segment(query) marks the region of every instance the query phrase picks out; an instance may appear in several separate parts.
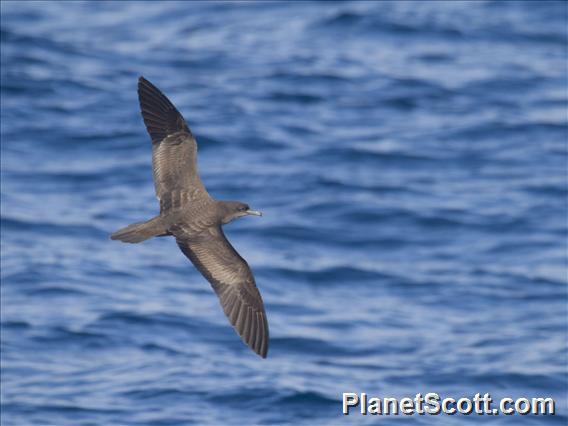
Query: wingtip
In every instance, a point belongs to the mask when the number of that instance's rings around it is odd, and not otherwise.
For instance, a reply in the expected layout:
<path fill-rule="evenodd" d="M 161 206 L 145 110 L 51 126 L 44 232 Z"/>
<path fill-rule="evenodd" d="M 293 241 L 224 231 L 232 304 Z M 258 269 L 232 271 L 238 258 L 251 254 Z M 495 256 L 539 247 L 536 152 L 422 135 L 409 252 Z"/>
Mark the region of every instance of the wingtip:
<path fill-rule="evenodd" d="M 173 104 L 158 88 L 144 77 L 139 75 L 137 90 L 140 108 L 144 122 L 153 142 L 158 143 L 170 134 L 181 131 L 185 132 L 191 135 L 191 132 L 185 121 Z"/>
<path fill-rule="evenodd" d="M 268 342 L 266 342 L 266 345 L 258 353 L 261 358 L 266 359 L 268 355 Z"/>
<path fill-rule="evenodd" d="M 138 79 L 138 91 L 140 91 L 141 87 L 148 86 L 153 86 L 152 83 L 143 76 L 141 74 Z"/>
<path fill-rule="evenodd" d="M 263 352 L 262 348 L 255 348 L 251 346 L 246 342 L 244 342 L 254 353 L 263 359 L 266 359 L 268 355 L 268 352 L 267 347 Z"/>

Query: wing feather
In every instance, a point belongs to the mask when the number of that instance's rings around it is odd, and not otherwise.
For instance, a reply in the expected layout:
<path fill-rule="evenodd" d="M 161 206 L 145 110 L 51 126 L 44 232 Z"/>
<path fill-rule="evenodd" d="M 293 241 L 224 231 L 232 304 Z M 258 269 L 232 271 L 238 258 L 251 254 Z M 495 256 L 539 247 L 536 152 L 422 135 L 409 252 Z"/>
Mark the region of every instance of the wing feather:
<path fill-rule="evenodd" d="M 161 211 L 183 207 L 191 199 L 202 197 L 210 198 L 199 176 L 197 168 L 197 144 L 190 130 L 182 116 L 172 103 L 162 92 L 146 79 L 139 77 L 138 92 L 142 116 L 148 132 L 152 140 L 152 156 L 153 172 L 156 194 L 160 201 Z"/>
<path fill-rule="evenodd" d="M 141 111 L 144 121 L 152 139 L 153 143 L 159 143 L 166 137 L 174 133 L 183 132 L 192 135 L 183 117 L 167 97 L 155 86 L 143 77 L 139 77 L 138 92 Z"/>
<path fill-rule="evenodd" d="M 269 331 L 263 301 L 255 282 L 254 277 L 246 261 L 239 255 L 226 238 L 220 227 L 215 227 L 201 233 L 197 236 L 191 236 L 183 232 L 173 232 L 177 243 L 181 250 L 211 284 L 219 299 L 224 312 L 235 329 L 242 339 L 249 347 L 263 358 L 267 356 L 268 349 Z"/>

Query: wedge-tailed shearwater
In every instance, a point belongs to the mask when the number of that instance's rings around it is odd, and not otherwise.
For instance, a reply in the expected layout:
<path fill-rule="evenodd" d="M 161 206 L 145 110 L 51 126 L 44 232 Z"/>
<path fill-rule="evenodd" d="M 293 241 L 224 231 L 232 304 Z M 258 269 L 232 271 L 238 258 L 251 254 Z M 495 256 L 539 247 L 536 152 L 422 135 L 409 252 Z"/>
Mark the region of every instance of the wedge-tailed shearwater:
<path fill-rule="evenodd" d="M 216 200 L 209 195 L 200 178 L 197 169 L 197 143 L 185 120 L 168 98 L 144 77 L 139 77 L 138 94 L 143 120 L 152 140 L 152 166 L 156 194 L 160 204 L 160 214 L 148 221 L 132 224 L 112 234 L 111 239 L 131 243 L 138 243 L 157 236 L 173 236 L 180 249 L 211 284 L 228 319 L 242 339 L 251 349 L 263 358 L 267 356 L 269 337 L 268 325 L 262 298 L 256 286 L 254 277 L 249 266 L 228 241 L 223 232 L 222 226 L 238 218 L 248 215 L 262 216 L 260 212 L 251 209 L 244 202 Z"/>

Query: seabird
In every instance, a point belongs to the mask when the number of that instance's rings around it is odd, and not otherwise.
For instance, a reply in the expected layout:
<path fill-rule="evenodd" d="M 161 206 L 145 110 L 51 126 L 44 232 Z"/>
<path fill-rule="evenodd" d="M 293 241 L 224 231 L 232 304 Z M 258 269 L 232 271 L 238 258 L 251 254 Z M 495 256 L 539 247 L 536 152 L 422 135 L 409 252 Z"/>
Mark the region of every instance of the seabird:
<path fill-rule="evenodd" d="M 173 236 L 182 252 L 211 284 L 229 321 L 246 344 L 261 357 L 266 358 L 268 349 L 269 331 L 263 301 L 249 266 L 228 241 L 221 227 L 238 218 L 248 215 L 262 216 L 260 212 L 251 209 L 243 202 L 217 200 L 210 196 L 200 179 L 197 169 L 197 144 L 184 118 L 166 96 L 144 77 L 139 77 L 138 94 L 143 120 L 152 141 L 152 166 L 156 194 L 160 204 L 160 214 L 146 222 L 134 223 L 112 234 L 111 239 L 131 243 L 139 243 L 153 237 L 164 236 Z"/>

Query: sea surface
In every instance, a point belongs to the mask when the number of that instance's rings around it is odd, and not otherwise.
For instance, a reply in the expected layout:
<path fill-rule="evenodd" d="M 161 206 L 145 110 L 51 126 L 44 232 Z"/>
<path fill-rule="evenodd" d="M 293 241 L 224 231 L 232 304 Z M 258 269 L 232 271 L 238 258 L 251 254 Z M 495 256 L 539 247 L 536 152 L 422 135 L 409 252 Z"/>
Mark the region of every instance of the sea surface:
<path fill-rule="evenodd" d="M 389 424 L 403 420 L 408 424 L 567 424 L 567 385 L 567 3 L 550 1 L 205 3 L 191 2 L 1 2 L 1 425 L 301 425 Z M 128 224 L 150 218 L 159 212 L 151 176 L 150 141 L 139 113 L 136 85 L 141 74 L 161 88 L 184 114 L 198 141 L 200 175 L 214 198 L 243 200 L 265 215 L 238 220 L 224 228 L 232 243 L 250 264 L 265 302 L 271 333 L 269 356 L 263 361 L 243 344 L 229 325 L 209 284 L 180 252 L 172 238 L 158 238 L 133 246 L 109 240 L 109 234 Z M 365 392 L 370 396 L 403 398 L 431 392 L 455 399 L 488 393 L 493 397 L 554 397 L 556 416 L 457 415 L 384 417 L 341 414 L 342 392 Z"/>

